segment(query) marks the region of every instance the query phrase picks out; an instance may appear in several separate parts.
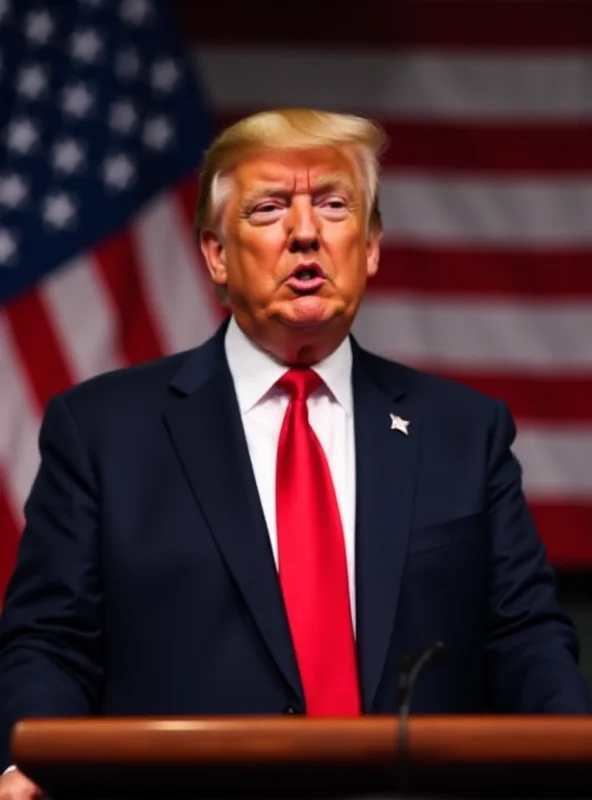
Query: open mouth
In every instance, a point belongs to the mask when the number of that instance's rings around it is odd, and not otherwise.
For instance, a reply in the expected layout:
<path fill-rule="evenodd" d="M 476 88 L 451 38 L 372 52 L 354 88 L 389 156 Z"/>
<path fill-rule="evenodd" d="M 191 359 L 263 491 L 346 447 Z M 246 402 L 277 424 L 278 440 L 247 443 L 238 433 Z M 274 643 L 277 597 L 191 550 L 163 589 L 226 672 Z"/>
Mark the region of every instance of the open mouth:
<path fill-rule="evenodd" d="M 291 272 L 287 280 L 287 284 L 295 291 L 301 294 L 309 293 L 317 291 L 326 282 L 326 277 L 320 265 L 314 263 L 309 264 L 300 264 Z"/>

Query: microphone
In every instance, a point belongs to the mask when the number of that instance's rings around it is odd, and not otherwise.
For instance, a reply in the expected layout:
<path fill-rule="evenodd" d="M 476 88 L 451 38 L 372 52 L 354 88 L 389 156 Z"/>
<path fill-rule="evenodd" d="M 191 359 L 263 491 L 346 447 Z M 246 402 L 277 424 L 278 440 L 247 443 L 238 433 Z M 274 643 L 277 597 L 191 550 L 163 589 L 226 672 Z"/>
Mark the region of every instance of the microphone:
<path fill-rule="evenodd" d="M 445 652 L 445 645 L 440 641 L 436 641 L 431 647 L 427 648 L 416 658 L 406 655 L 403 660 L 399 677 L 399 722 L 398 755 L 399 794 L 402 798 L 407 788 L 409 763 L 408 724 L 410 709 L 414 687 L 422 670 L 429 664 L 442 657 Z"/>

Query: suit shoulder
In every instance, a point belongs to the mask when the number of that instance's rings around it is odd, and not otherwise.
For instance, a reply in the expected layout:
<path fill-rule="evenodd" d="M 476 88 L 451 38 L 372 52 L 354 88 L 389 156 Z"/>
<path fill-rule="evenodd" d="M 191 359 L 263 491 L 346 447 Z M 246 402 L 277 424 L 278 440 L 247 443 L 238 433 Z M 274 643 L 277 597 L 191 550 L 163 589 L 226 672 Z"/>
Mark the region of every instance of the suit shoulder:
<path fill-rule="evenodd" d="M 152 396 L 160 397 L 172 379 L 195 350 L 189 350 L 143 363 L 114 370 L 95 376 L 75 385 L 57 396 L 72 410 L 85 411 L 119 402 L 133 401 L 137 398 L 145 402 Z"/>

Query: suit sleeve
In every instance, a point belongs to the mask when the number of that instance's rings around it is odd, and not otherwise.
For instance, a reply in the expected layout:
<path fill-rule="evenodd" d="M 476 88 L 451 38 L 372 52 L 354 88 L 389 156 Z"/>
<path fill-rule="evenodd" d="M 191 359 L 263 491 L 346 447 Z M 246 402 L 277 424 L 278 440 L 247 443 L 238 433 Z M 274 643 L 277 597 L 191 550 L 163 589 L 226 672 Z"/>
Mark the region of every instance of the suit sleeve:
<path fill-rule="evenodd" d="M 99 567 L 98 515 L 97 486 L 90 463 L 64 399 L 58 396 L 49 403 L 40 434 L 41 465 L 25 508 L 26 525 L 21 541 L 15 570 L 8 588 L 0 622 L 0 772 L 10 763 L 9 738 L 12 725 L 24 717 L 75 716 L 92 714 L 97 708 L 102 678 L 101 627 L 102 594 Z"/>
<path fill-rule="evenodd" d="M 578 666 L 579 647 L 573 626 L 558 604 L 553 571 L 547 561 L 545 549 L 538 535 L 524 498 L 521 483 L 521 467 L 511 451 L 515 433 L 515 426 L 504 404 L 499 403 L 490 452 L 489 471 L 489 508 L 491 559 L 490 585 L 486 652 L 489 696 L 492 708 L 503 713 L 592 713 L 592 703 L 588 688 Z"/>

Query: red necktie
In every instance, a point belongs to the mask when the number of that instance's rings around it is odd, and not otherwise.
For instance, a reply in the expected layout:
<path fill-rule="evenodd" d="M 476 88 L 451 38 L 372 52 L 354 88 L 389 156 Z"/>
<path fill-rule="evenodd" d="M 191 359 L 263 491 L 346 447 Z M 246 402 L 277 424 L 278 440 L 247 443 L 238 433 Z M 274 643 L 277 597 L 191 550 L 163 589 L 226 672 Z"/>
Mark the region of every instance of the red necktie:
<path fill-rule="evenodd" d="M 277 384 L 291 395 L 279 438 L 277 465 L 276 498 L 280 581 L 305 696 L 307 714 L 315 716 L 354 716 L 360 714 L 360 705 L 355 646 L 350 606 L 343 530 L 334 488 L 326 458 L 320 443 L 309 423 L 306 399 L 322 382 L 320 377 L 310 369 L 292 369 Z"/>

